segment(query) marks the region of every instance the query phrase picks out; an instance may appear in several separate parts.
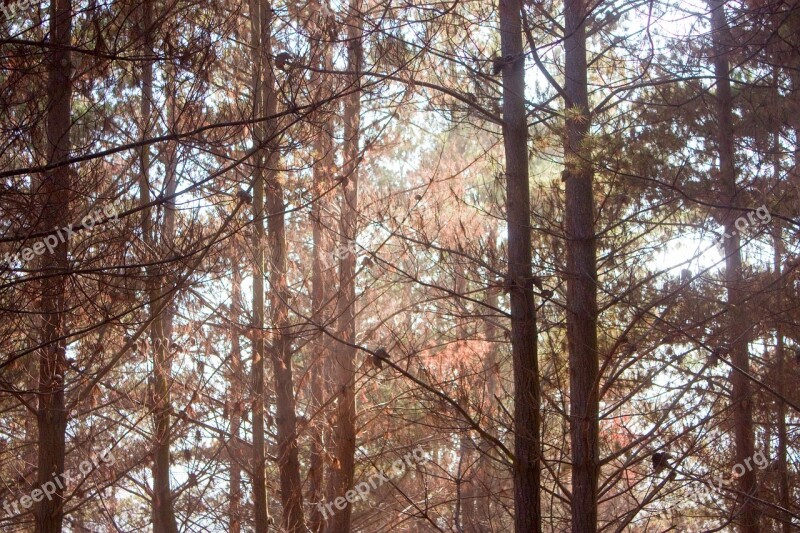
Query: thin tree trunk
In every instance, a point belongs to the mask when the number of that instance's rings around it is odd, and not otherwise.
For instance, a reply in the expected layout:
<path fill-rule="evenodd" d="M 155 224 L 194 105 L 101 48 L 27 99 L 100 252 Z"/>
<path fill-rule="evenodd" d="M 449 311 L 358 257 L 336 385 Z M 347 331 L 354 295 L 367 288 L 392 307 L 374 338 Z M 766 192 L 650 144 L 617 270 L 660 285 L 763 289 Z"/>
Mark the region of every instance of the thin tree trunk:
<path fill-rule="evenodd" d="M 283 198 L 283 189 L 276 168 L 278 157 L 277 124 L 273 118 L 266 122 L 264 141 L 264 176 L 268 239 L 270 251 L 269 268 L 271 324 L 273 341 L 271 349 L 276 400 L 277 456 L 280 481 L 280 495 L 282 507 L 282 529 L 291 532 L 304 531 L 302 487 L 297 442 L 297 423 L 294 392 L 288 311 L 289 295 L 286 278 L 285 208 Z M 260 13 L 261 90 L 263 116 L 270 117 L 276 115 L 277 103 L 275 91 L 274 67 L 271 58 L 273 9 L 269 2 L 260 2 Z"/>
<path fill-rule="evenodd" d="M 242 396 L 241 392 L 242 376 L 241 349 L 239 335 L 239 323 L 241 315 L 241 274 L 237 256 L 234 252 L 230 257 L 232 264 L 232 278 L 230 311 L 231 359 L 231 372 L 228 385 L 229 394 L 226 400 L 229 407 L 231 442 L 229 448 L 230 460 L 229 512 L 229 533 L 241 533 L 241 486 L 242 480 L 240 446 L 241 408 Z"/>
<path fill-rule="evenodd" d="M 333 260 L 332 241 L 329 234 L 329 201 L 326 192 L 331 186 L 333 170 L 333 118 L 326 115 L 321 128 L 314 140 L 314 152 L 318 160 L 313 169 L 313 188 L 315 201 L 312 206 L 311 217 L 313 236 L 312 299 L 312 326 L 327 327 L 331 318 L 330 299 L 334 281 L 332 264 Z M 321 533 L 324 528 L 324 518 L 319 506 L 324 505 L 325 443 L 324 418 L 321 413 L 327 388 L 323 371 L 329 360 L 328 339 L 319 332 L 314 332 L 315 338 L 311 343 L 314 356 L 312 363 L 310 388 L 312 423 L 308 434 L 311 442 L 310 462 L 308 474 L 309 484 L 308 500 L 311 504 L 310 528 L 313 533 Z M 322 26 L 318 39 L 318 45 L 315 49 L 321 49 L 317 62 L 322 70 L 329 71 L 333 69 L 331 47 L 323 43 L 326 28 Z M 319 98 L 326 96 L 324 88 L 325 77 L 320 74 L 315 80 Z"/>
<path fill-rule="evenodd" d="M 155 344 L 156 363 L 154 367 L 156 373 L 155 388 L 156 395 L 161 401 L 156 410 L 158 438 L 158 446 L 155 463 L 157 469 L 156 492 L 160 505 L 161 530 L 165 533 L 177 533 L 178 529 L 174 508 L 174 499 L 170 485 L 170 447 L 172 439 L 172 425 L 169 418 L 172 408 L 170 395 L 172 362 L 171 344 L 173 328 L 174 308 L 171 303 L 161 313 L 160 317 L 156 320 L 161 322 L 158 333 L 162 342 Z M 172 247 L 175 239 L 175 222 L 176 213 L 174 195 L 177 189 L 176 171 L 177 167 L 176 143 L 172 141 L 167 144 L 165 167 L 166 171 L 164 194 L 166 199 L 163 203 L 164 219 L 159 248 L 161 258 L 168 257 L 174 254 Z M 170 130 L 174 131 L 176 111 L 171 75 L 167 72 L 167 118 Z M 165 286 L 172 281 L 161 271 L 158 276 L 158 302 L 169 293 Z"/>
<path fill-rule="evenodd" d="M 169 307 L 156 316 L 151 316 L 150 336 L 153 353 L 153 370 L 154 374 L 153 393 L 154 404 L 153 409 L 155 432 L 153 447 L 153 533 L 178 533 L 170 481 L 171 408 L 170 393 L 171 359 L 169 348 L 172 325 L 172 312 Z M 175 144 L 170 142 L 167 149 L 165 183 L 164 223 L 160 239 L 154 233 L 151 208 L 144 210 L 142 216 L 142 229 L 143 237 L 150 250 L 160 250 L 159 254 L 150 259 L 154 261 L 170 254 L 170 246 L 174 239 L 175 225 L 175 203 L 170 197 L 176 190 L 176 177 Z M 141 109 L 144 126 L 142 130 L 144 137 L 148 136 L 152 129 L 153 73 L 153 61 L 147 61 L 144 66 L 142 80 L 142 98 Z M 162 304 L 161 299 L 168 293 L 164 289 L 166 278 L 161 267 L 148 267 L 148 294 L 151 310 Z M 146 0 L 142 5 L 142 32 L 146 57 L 153 54 L 153 3 Z M 150 202 L 150 155 L 147 146 L 141 149 L 140 201 L 143 205 Z M 168 122 L 172 125 L 175 116 L 174 99 L 170 93 L 167 103 Z"/>
<path fill-rule="evenodd" d="M 494 494 L 493 471 L 492 459 L 490 455 L 490 443 L 482 441 L 479 454 L 476 496 L 477 520 L 477 531 L 492 530 L 491 501 Z M 496 339 L 498 330 L 495 320 L 495 316 L 490 316 L 485 323 L 485 330 L 486 340 L 489 344 L 488 351 L 483 364 L 485 401 L 484 406 L 485 415 L 490 422 L 486 430 L 492 435 L 496 437 L 494 419 L 498 377 Z M 487 312 L 492 313 L 492 309 L 499 309 L 499 292 L 497 280 L 490 280 L 486 298 Z M 493 269 L 497 266 L 496 255 L 496 233 L 493 228 L 489 233 L 489 266 Z M 489 271 L 488 275 L 494 278 L 494 274 Z"/>
<path fill-rule="evenodd" d="M 783 322 L 786 311 L 784 307 L 784 300 L 785 282 L 782 270 L 783 242 L 781 222 L 773 219 L 774 269 L 776 280 L 777 296 L 775 304 L 777 312 L 776 337 L 776 360 L 777 392 L 783 398 L 786 392 L 785 367 L 785 358 Z M 779 400 L 777 406 L 778 455 L 777 460 L 777 467 L 779 479 L 779 500 L 781 507 L 787 510 L 791 509 L 791 496 L 789 485 L 787 462 L 788 451 L 787 444 L 786 405 L 784 401 Z M 773 184 L 777 187 L 781 179 L 781 161 L 782 155 L 780 127 L 776 125 L 773 135 Z M 780 518 L 783 533 L 790 533 L 792 522 L 791 516 L 781 514 Z M 777 68 L 773 74 L 775 104 L 780 106 L 779 81 Z M 769 455 L 769 447 L 765 452 Z"/>
<path fill-rule="evenodd" d="M 541 531 L 540 482 L 541 461 L 538 365 L 536 315 L 531 267 L 530 200 L 528 165 L 527 126 L 525 108 L 525 63 L 522 44 L 521 6 L 519 0 L 500 0 L 499 9 L 502 57 L 504 63 L 502 71 L 503 99 L 503 134 L 506 164 L 506 211 L 508 230 L 508 280 L 510 285 L 511 335 L 514 379 L 514 448 L 515 460 L 513 468 L 515 509 L 515 532 L 528 533 Z"/>
<path fill-rule="evenodd" d="M 567 328 L 570 375 L 570 422 L 572 473 L 572 533 L 590 533 L 596 531 L 597 522 L 599 459 L 598 455 L 599 373 L 597 334 L 597 300 L 596 239 L 594 231 L 593 181 L 590 150 L 585 144 L 591 120 L 588 106 L 586 32 L 585 25 L 588 14 L 584 0 L 565 0 L 565 86 L 566 134 L 564 149 L 566 190 L 567 285 Z"/>
<path fill-rule="evenodd" d="M 269 242 L 271 253 L 269 274 L 270 282 L 273 337 L 272 357 L 276 398 L 276 414 L 278 457 L 278 465 L 280 477 L 281 499 L 283 510 L 282 527 L 289 532 L 304 532 L 303 502 L 297 441 L 297 420 L 296 416 L 288 313 L 288 303 L 289 293 L 286 280 L 285 208 L 283 201 L 283 189 L 277 173 L 269 162 L 276 161 L 277 150 L 271 148 L 266 169 L 266 195 Z M 269 95 L 266 107 L 268 116 L 275 113 L 274 95 Z M 267 76 L 265 83 L 265 95 L 272 92 L 271 76 Z M 267 67 L 266 72 L 272 71 Z"/>
<path fill-rule="evenodd" d="M 782 269 L 782 258 L 783 250 L 782 233 L 779 223 L 775 222 L 774 235 L 774 268 L 777 279 L 777 297 L 776 307 L 778 311 L 778 321 L 776 327 L 777 342 L 776 349 L 776 360 L 777 393 L 783 397 L 786 391 L 785 374 L 785 356 L 783 326 L 783 296 L 785 288 Z M 786 406 L 784 401 L 778 401 L 777 410 L 778 448 L 777 467 L 779 478 L 779 497 L 781 508 L 791 510 L 791 494 L 789 484 L 787 462 L 788 451 L 787 446 L 788 439 L 786 419 Z M 783 533 L 790 533 L 792 525 L 792 517 L 783 514 L 780 518 Z"/>
<path fill-rule="evenodd" d="M 63 474 L 65 466 L 67 411 L 65 403 L 66 341 L 66 279 L 68 242 L 60 242 L 54 250 L 45 252 L 40 263 L 45 271 L 63 273 L 44 279 L 42 286 L 41 308 L 42 322 L 41 340 L 42 346 L 39 352 L 39 392 L 37 417 L 38 433 L 38 485 L 42 486 Z M 71 42 L 71 0 L 52 0 L 50 7 L 50 38 L 53 45 L 47 66 L 48 72 L 47 94 L 48 102 L 46 117 L 48 164 L 58 163 L 68 158 L 70 149 L 71 101 L 71 56 L 68 48 Z M 69 199 L 72 187 L 69 167 L 62 166 L 44 174 L 40 190 L 42 201 L 41 226 L 49 231 L 61 227 L 69 218 Z M 44 498 L 37 507 L 35 529 L 37 533 L 56 533 L 61 531 L 64 512 L 63 491 L 58 483 L 52 498 Z"/>
<path fill-rule="evenodd" d="M 754 435 L 752 413 L 753 396 L 748 377 L 744 373 L 749 373 L 748 330 L 743 299 L 741 245 L 735 222 L 740 213 L 737 210 L 737 190 L 734 149 L 733 110 L 729 63 L 730 33 L 724 10 L 724 2 L 717 0 L 708 0 L 711 9 L 712 47 L 716 87 L 717 121 L 717 139 L 719 158 L 721 186 L 725 205 L 724 224 L 725 229 L 724 250 L 726 258 L 725 281 L 727 295 L 728 337 L 731 361 L 735 367 L 731 372 L 731 398 L 734 427 L 735 461 L 740 464 L 750 461 L 754 453 Z M 743 533 L 755 533 L 759 531 L 759 512 L 752 498 L 756 490 L 756 478 L 755 469 L 748 469 L 738 480 L 736 522 Z"/>
<path fill-rule="evenodd" d="M 475 489 L 474 485 L 475 471 L 472 467 L 475 447 L 470 436 L 470 428 L 465 424 L 460 428 L 459 445 L 459 459 L 457 471 L 456 486 L 457 494 L 455 516 L 455 527 L 458 532 L 474 532 L 476 527 L 475 520 Z M 466 294 L 467 290 L 464 260 L 461 257 L 453 254 L 455 277 L 455 282 L 453 291 L 457 298 Z M 459 364 L 459 395 L 458 400 L 465 411 L 469 409 L 469 397 L 468 392 L 470 385 L 466 365 Z M 468 333 L 464 317 L 457 317 L 457 347 L 463 346 L 467 341 Z"/>
<path fill-rule="evenodd" d="M 252 475 L 254 516 L 255 520 L 254 528 L 256 533 L 267 533 L 270 521 L 267 498 L 266 470 L 265 423 L 265 366 L 264 315 L 265 311 L 264 290 L 265 265 L 264 261 L 266 237 L 264 222 L 264 184 L 263 169 L 265 157 L 264 141 L 265 137 L 263 121 L 253 124 L 253 142 L 259 148 L 253 156 L 253 227 L 252 240 L 253 260 L 252 271 L 253 283 L 252 306 L 253 313 L 252 334 L 252 360 L 251 367 L 252 393 L 253 471 Z M 253 76 L 252 91 L 254 120 L 264 116 L 262 90 L 263 69 L 269 64 L 263 60 L 265 53 L 263 49 L 261 25 L 261 11 L 258 0 L 251 0 L 249 5 L 251 21 L 251 45 L 253 52 Z"/>
<path fill-rule="evenodd" d="M 348 28 L 348 69 L 352 74 L 352 80 L 348 87 L 351 92 L 344 100 L 344 173 L 340 220 L 341 249 L 346 249 L 350 251 L 341 255 L 339 265 L 339 296 L 337 304 L 338 325 L 336 334 L 343 341 L 337 345 L 335 354 L 336 396 L 336 421 L 334 431 L 336 463 L 332 470 L 327 491 L 327 499 L 332 502 L 338 497 L 342 497 L 354 485 L 354 459 L 356 444 L 355 426 L 356 414 L 354 380 L 356 350 L 352 345 L 355 341 L 355 280 L 356 256 L 352 247 L 357 231 L 359 146 L 360 132 L 360 72 L 363 54 L 362 42 L 363 22 L 359 0 L 351 0 L 349 7 Z M 326 529 L 327 533 L 349 533 L 353 506 L 347 501 L 344 510 L 339 510 L 330 517 Z"/>

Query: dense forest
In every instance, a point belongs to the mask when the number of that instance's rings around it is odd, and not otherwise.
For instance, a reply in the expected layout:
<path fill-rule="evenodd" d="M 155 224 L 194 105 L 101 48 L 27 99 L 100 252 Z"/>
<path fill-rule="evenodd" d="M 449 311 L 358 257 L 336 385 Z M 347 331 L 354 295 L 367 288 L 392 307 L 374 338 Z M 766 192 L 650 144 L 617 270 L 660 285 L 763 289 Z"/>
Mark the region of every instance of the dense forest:
<path fill-rule="evenodd" d="M 795 0 L 336 0 L 2 0 L 0 37 L 0 532 L 326 532 L 781 532 L 800 531 L 800 3 Z"/>

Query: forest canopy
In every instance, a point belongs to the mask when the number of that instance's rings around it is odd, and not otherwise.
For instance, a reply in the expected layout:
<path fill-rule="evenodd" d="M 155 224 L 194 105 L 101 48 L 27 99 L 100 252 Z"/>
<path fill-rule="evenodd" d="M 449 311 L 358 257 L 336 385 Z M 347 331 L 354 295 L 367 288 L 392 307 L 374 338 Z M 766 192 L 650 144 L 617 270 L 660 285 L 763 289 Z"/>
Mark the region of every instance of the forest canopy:
<path fill-rule="evenodd" d="M 0 37 L 0 530 L 11 532 L 497 532 L 788 532 L 800 529 L 800 173 L 800 3 L 790 0 L 561 0 L 434 1 L 424 0 L 115 0 L 2 0 Z"/>

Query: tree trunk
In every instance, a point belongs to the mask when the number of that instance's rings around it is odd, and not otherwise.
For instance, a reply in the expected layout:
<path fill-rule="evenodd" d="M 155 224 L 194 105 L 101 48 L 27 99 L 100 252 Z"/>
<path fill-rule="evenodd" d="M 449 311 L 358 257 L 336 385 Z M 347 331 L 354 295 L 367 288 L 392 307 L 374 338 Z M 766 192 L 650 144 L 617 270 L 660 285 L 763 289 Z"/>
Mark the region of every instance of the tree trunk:
<path fill-rule="evenodd" d="M 42 347 L 39 351 L 39 393 L 37 417 L 38 435 L 38 485 L 42 486 L 63 474 L 65 466 L 67 411 L 65 403 L 66 341 L 66 279 L 68 242 L 60 242 L 54 250 L 45 252 L 41 261 L 43 270 L 63 274 L 47 277 L 42 283 L 41 311 L 42 321 L 41 341 Z M 53 45 L 47 66 L 48 74 L 47 92 L 48 104 L 46 116 L 48 163 L 52 164 L 68 159 L 70 150 L 71 100 L 71 56 L 68 48 L 71 44 L 72 0 L 52 0 L 50 7 L 50 38 Z M 41 228 L 51 230 L 61 227 L 69 218 L 69 199 L 72 187 L 69 167 L 62 166 L 45 173 L 42 179 L 40 193 L 42 199 Z M 63 518 L 63 491 L 58 483 L 52 498 L 44 498 L 37 507 L 35 529 L 37 533 L 56 533 L 61 531 Z"/>
<path fill-rule="evenodd" d="M 356 257 L 353 243 L 357 235 L 358 183 L 360 125 L 360 72 L 363 53 L 362 42 L 363 22 L 359 0 L 350 0 L 348 23 L 348 69 L 352 74 L 352 80 L 346 89 L 353 91 L 344 98 L 344 176 L 342 182 L 342 197 L 340 219 L 340 250 L 348 250 L 340 255 L 339 270 L 339 295 L 337 305 L 337 336 L 342 341 L 336 348 L 334 369 L 336 378 L 336 421 L 334 431 L 335 454 L 338 461 L 332 470 L 327 492 L 327 500 L 332 503 L 338 497 L 342 497 L 353 486 L 354 474 L 354 457 L 356 445 L 355 425 L 356 415 L 354 380 L 356 350 L 352 345 L 355 341 L 355 281 Z M 348 533 L 350 529 L 352 506 L 348 501 L 343 510 L 338 510 L 329 519 L 326 531 L 330 533 Z"/>
<path fill-rule="evenodd" d="M 716 87 L 717 121 L 717 140 L 719 156 L 719 170 L 725 210 L 724 215 L 725 236 L 724 241 L 728 327 L 727 338 L 729 345 L 731 361 L 735 367 L 731 372 L 731 398 L 733 418 L 735 447 L 735 463 L 742 464 L 751 460 L 754 453 L 754 436 L 752 414 L 752 392 L 749 380 L 745 373 L 749 373 L 748 337 L 746 333 L 749 329 L 743 301 L 741 245 L 735 222 L 740 213 L 737 210 L 737 180 L 735 166 L 732 97 L 730 80 L 729 53 L 731 38 L 724 10 L 724 2 L 717 0 L 708 0 L 711 9 L 712 49 Z M 743 533 L 755 533 L 759 531 L 759 513 L 752 498 L 756 490 L 756 480 L 755 469 L 748 469 L 738 480 L 736 522 Z"/>
<path fill-rule="evenodd" d="M 231 371 L 228 386 L 229 393 L 226 402 L 229 406 L 230 426 L 231 435 L 229 448 L 230 460 L 229 512 L 229 533 L 241 533 L 241 487 L 242 479 L 240 462 L 241 458 L 239 438 L 240 434 L 242 397 L 241 388 L 243 383 L 242 376 L 241 349 L 239 335 L 239 323 L 241 315 L 241 274 L 236 253 L 232 253 L 230 257 L 232 264 L 232 278 L 230 312 L 231 358 Z"/>
<path fill-rule="evenodd" d="M 467 532 L 472 533 L 476 531 L 475 514 L 475 471 L 473 467 L 473 458 L 475 447 L 470 436 L 470 427 L 464 423 L 460 429 L 459 442 L 459 458 L 456 481 L 456 493 L 455 527 L 457 532 Z M 452 254 L 454 265 L 455 281 L 453 291 L 457 299 L 467 294 L 467 287 L 464 260 L 460 255 Z M 459 367 L 459 393 L 458 400 L 461 406 L 466 412 L 469 408 L 469 392 L 470 386 L 467 365 L 461 363 Z M 456 328 L 457 334 L 456 347 L 460 349 L 468 341 L 468 331 L 466 325 L 466 319 L 462 316 L 458 316 Z"/>
<path fill-rule="evenodd" d="M 253 313 L 252 332 L 252 360 L 251 367 L 252 393 L 253 471 L 252 475 L 255 533 L 267 533 L 270 521 L 267 499 L 266 471 L 265 422 L 265 369 L 264 314 L 265 310 L 264 291 L 265 263 L 264 263 L 266 236 L 264 224 L 264 184 L 263 170 L 265 158 L 264 142 L 265 138 L 265 129 L 262 121 L 252 125 L 254 146 L 258 147 L 253 157 L 253 227 L 252 240 L 253 260 L 252 271 L 253 283 L 252 306 Z M 258 0 L 251 0 L 249 5 L 251 21 L 251 45 L 253 52 L 253 76 L 252 91 L 254 120 L 264 116 L 262 90 L 263 70 L 269 63 L 263 60 L 266 44 L 262 42 L 261 19 L 261 11 Z"/>
<path fill-rule="evenodd" d="M 782 259 L 784 251 L 781 222 L 773 219 L 773 265 L 776 278 L 777 297 L 775 303 L 777 322 L 775 326 L 776 332 L 776 359 L 777 393 L 784 398 L 786 391 L 785 366 L 784 326 L 783 322 L 786 311 L 784 307 L 784 296 L 786 288 L 782 266 Z M 791 495 L 789 484 L 787 459 L 788 453 L 787 444 L 786 403 L 782 400 L 778 400 L 777 407 L 778 456 L 777 461 L 779 498 L 780 506 L 788 511 L 791 507 Z M 781 180 L 781 162 L 782 154 L 780 125 L 776 125 L 773 134 L 773 184 L 777 187 Z M 773 73 L 773 94 L 776 106 L 781 104 L 781 97 L 779 91 L 779 74 L 776 68 Z M 782 513 L 779 519 L 783 533 L 789 533 L 792 525 L 791 516 Z M 764 451 L 769 456 L 769 445 Z"/>
<path fill-rule="evenodd" d="M 570 422 L 572 473 L 572 533 L 590 533 L 596 531 L 597 521 L 599 458 L 598 454 L 599 370 L 597 335 L 597 300 L 596 240 L 594 230 L 593 175 L 590 150 L 585 144 L 591 119 L 588 105 L 586 33 L 585 25 L 588 14 L 584 0 L 565 0 L 565 86 L 566 132 L 564 148 L 566 191 L 567 285 L 567 329 L 570 375 Z"/>
<path fill-rule="evenodd" d="M 151 315 L 150 336 L 153 353 L 153 417 L 155 429 L 155 437 L 153 445 L 153 533 L 178 533 L 170 482 L 171 406 L 170 395 L 171 359 L 169 348 L 172 326 L 172 312 L 169 306 L 154 317 L 155 308 L 159 307 L 168 291 L 164 290 L 166 277 L 160 266 L 147 266 L 148 297 L 150 302 Z M 168 146 L 165 164 L 165 185 L 164 222 L 160 239 L 156 238 L 153 226 L 153 208 L 144 209 L 142 215 L 142 235 L 150 250 L 160 250 L 149 260 L 154 262 L 161 258 L 169 255 L 175 232 L 175 201 L 169 198 L 176 191 L 176 177 L 175 145 L 172 141 Z M 152 132 L 153 62 L 148 60 L 143 67 L 141 112 L 144 124 L 142 131 L 145 138 Z M 142 21 L 145 55 L 149 58 L 153 53 L 153 3 L 146 0 L 142 5 Z M 140 204 L 150 203 L 150 151 L 146 146 L 141 149 Z M 174 99 L 167 88 L 167 119 L 171 126 L 175 116 Z"/>
<path fill-rule="evenodd" d="M 503 134 L 506 164 L 506 211 L 508 230 L 508 280 L 510 285 L 511 323 L 511 336 L 514 378 L 514 448 L 515 460 L 513 470 L 515 501 L 515 532 L 541 532 L 540 483 L 541 459 L 538 367 L 536 313 L 533 292 L 533 281 L 531 269 L 530 200 L 528 165 L 527 126 L 525 107 L 525 63 L 522 45 L 521 6 L 519 0 L 500 0 L 500 23 L 502 56 L 504 63 L 502 71 L 503 99 Z"/>
<path fill-rule="evenodd" d="M 312 300 L 312 328 L 327 327 L 331 317 L 331 295 L 334 282 L 332 240 L 329 234 L 330 221 L 328 196 L 326 192 L 331 187 L 334 164 L 333 153 L 333 117 L 326 114 L 322 121 L 323 126 L 314 140 L 314 153 L 317 161 L 313 168 L 313 187 L 314 201 L 311 212 L 311 220 L 313 235 Z M 314 332 L 315 338 L 311 343 L 314 356 L 311 365 L 311 414 L 313 418 L 309 431 L 309 438 L 311 442 L 308 497 L 311 513 L 309 525 L 312 532 L 321 533 L 325 527 L 320 505 L 324 505 L 325 443 L 325 419 L 322 413 L 325 395 L 328 389 L 323 371 L 330 358 L 329 339 L 318 332 Z M 333 69 L 331 47 L 323 43 L 326 28 L 322 27 L 315 50 L 322 50 L 315 59 L 321 69 L 329 71 Z M 319 99 L 327 96 L 324 83 L 327 79 L 320 73 L 314 81 Z"/>
<path fill-rule="evenodd" d="M 488 236 L 489 258 L 488 287 L 486 300 L 487 312 L 491 315 L 485 322 L 485 332 L 486 340 L 489 345 L 487 354 L 483 364 L 484 391 L 485 403 L 483 407 L 485 416 L 490 420 L 494 420 L 495 412 L 495 399 L 498 389 L 497 336 L 498 330 L 495 320 L 497 319 L 492 310 L 499 309 L 499 295 L 498 282 L 493 273 L 497 265 L 496 254 L 496 233 L 493 227 Z M 491 501 L 495 493 L 495 489 L 492 459 L 490 455 L 491 443 L 484 440 L 481 444 L 479 453 L 476 495 L 476 519 L 478 526 L 478 531 L 492 530 Z M 495 424 L 490 424 L 487 430 L 489 434 L 496 437 Z"/>
<path fill-rule="evenodd" d="M 783 327 L 783 318 L 784 314 L 783 297 L 785 289 L 782 268 L 783 245 L 781 228 L 779 222 L 773 220 L 774 228 L 774 268 L 777 281 L 776 285 L 778 297 L 776 304 L 778 320 L 776 327 L 777 344 L 776 349 L 776 360 L 777 392 L 783 398 L 786 392 L 785 373 L 785 353 Z M 787 462 L 788 452 L 787 445 L 788 439 L 786 419 L 786 403 L 779 399 L 777 406 L 778 451 L 777 466 L 779 478 L 779 499 L 781 507 L 787 510 L 791 510 L 791 494 L 789 484 Z M 780 519 L 783 533 L 790 533 L 792 524 L 792 517 L 786 514 L 781 514 Z M 780 176 L 779 171 L 775 176 Z"/>
<path fill-rule="evenodd" d="M 295 532 L 305 531 L 303 514 L 302 491 L 297 441 L 297 423 L 293 382 L 288 310 L 289 294 L 286 277 L 285 207 L 283 201 L 283 189 L 276 171 L 272 167 L 271 161 L 277 161 L 277 149 L 270 149 L 266 171 L 266 195 L 269 242 L 271 253 L 269 274 L 270 282 L 273 337 L 272 357 L 276 398 L 277 452 L 283 512 L 282 526 L 286 531 Z M 265 93 L 271 93 L 271 77 L 267 76 L 265 83 Z M 274 114 L 276 105 L 267 103 L 267 115 Z M 270 98 L 274 103 L 274 94 Z"/>

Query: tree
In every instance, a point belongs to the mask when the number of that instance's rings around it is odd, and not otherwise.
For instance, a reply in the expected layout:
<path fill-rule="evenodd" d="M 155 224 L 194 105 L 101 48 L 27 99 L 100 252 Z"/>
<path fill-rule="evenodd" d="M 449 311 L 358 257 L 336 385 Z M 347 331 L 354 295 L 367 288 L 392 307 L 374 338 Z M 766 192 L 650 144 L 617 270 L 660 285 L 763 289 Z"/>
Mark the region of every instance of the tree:
<path fill-rule="evenodd" d="M 522 41 L 521 4 L 515 0 L 500 0 L 500 19 L 503 85 L 503 138 L 506 161 L 506 213 L 508 229 L 508 282 L 511 287 L 511 338 L 514 373 L 514 450 L 515 532 L 541 531 L 540 474 L 541 467 L 539 374 L 538 369 L 536 314 L 533 295 L 534 285 L 531 269 L 530 208 L 530 193 L 528 175 L 527 125 L 525 105 L 525 74 Z"/>
<path fill-rule="evenodd" d="M 755 453 L 754 446 L 752 407 L 753 399 L 749 378 L 750 368 L 747 331 L 742 278 L 741 239 L 735 226 L 738 210 L 738 189 L 735 166 L 733 118 L 729 60 L 730 32 L 725 16 L 724 3 L 710 0 L 712 32 L 712 45 L 716 93 L 718 135 L 716 140 L 719 160 L 719 176 L 722 193 L 722 203 L 726 206 L 722 216 L 726 235 L 731 236 L 724 241 L 725 265 L 725 286 L 727 293 L 727 312 L 728 316 L 727 347 L 730 351 L 731 373 L 731 402 L 736 449 L 735 456 L 736 464 L 742 464 Z M 740 495 L 737 499 L 740 507 L 737 520 L 743 532 L 750 533 L 760 531 L 758 512 L 753 499 L 756 489 L 756 476 L 754 470 L 748 470 L 738 480 Z"/>
<path fill-rule="evenodd" d="M 599 366 L 597 332 L 597 271 L 592 159 L 587 140 L 591 119 L 588 99 L 586 45 L 586 26 L 590 16 L 587 4 L 582 0 L 564 0 L 565 20 L 565 70 L 564 93 L 565 124 L 564 149 L 564 173 L 566 206 L 567 292 L 567 334 L 569 349 L 570 397 L 570 443 L 572 462 L 572 529 L 574 533 L 596 532 L 597 524 L 599 458 L 598 443 L 599 395 Z"/>
<path fill-rule="evenodd" d="M 42 269 L 54 274 L 43 281 L 41 289 L 41 317 L 37 424 L 38 428 L 38 484 L 42 486 L 53 478 L 62 476 L 65 470 L 67 411 L 65 401 L 66 347 L 69 334 L 67 327 L 67 281 L 69 241 L 60 239 L 57 246 L 42 256 Z M 43 174 L 37 194 L 41 199 L 40 227 L 47 231 L 56 231 L 70 216 L 71 171 L 64 163 L 70 156 L 71 102 L 71 61 L 72 5 L 70 0 L 58 0 L 50 4 L 50 32 L 52 48 L 47 61 L 47 76 L 46 146 L 48 163 L 57 167 Z M 63 487 L 57 487 L 52 498 L 42 499 L 36 511 L 36 533 L 55 533 L 61 531 L 64 514 L 63 503 Z"/>

